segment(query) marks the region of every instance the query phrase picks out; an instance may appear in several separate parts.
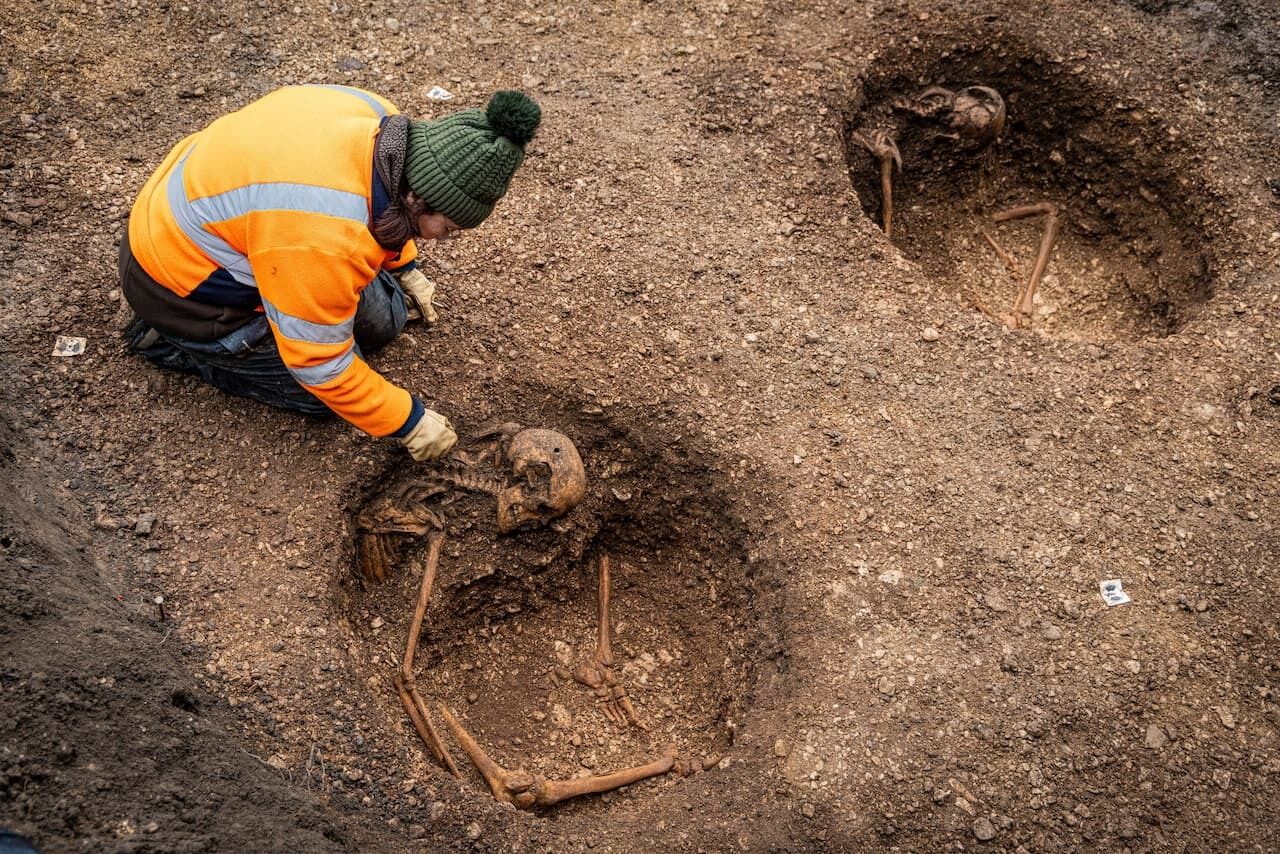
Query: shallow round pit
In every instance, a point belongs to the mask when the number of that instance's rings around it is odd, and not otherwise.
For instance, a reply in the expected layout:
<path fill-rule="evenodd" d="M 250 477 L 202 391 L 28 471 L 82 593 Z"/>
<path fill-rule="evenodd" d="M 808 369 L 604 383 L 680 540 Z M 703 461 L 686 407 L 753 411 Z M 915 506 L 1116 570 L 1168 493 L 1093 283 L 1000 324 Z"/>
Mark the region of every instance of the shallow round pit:
<path fill-rule="evenodd" d="M 995 318 L 1010 312 L 1033 267 L 1043 230 L 1039 217 L 995 224 L 992 214 L 1016 206 L 1047 201 L 1058 205 L 1063 228 L 1037 296 L 1030 325 L 1049 334 L 1082 339 L 1169 335 L 1179 330 L 1212 294 L 1214 258 L 1203 234 L 1215 207 L 1196 175 L 1193 155 L 1170 137 L 1161 120 L 1123 92 L 1110 90 L 1086 78 L 1084 65 L 1052 60 L 1016 44 L 940 44 L 894 49 L 877 61 L 846 121 L 846 136 L 875 119 L 875 107 L 935 85 L 952 89 L 983 84 L 1002 93 L 1009 117 L 1000 141 L 986 149 L 944 137 L 927 124 L 895 114 L 903 168 L 894 177 L 893 243 L 939 284 Z M 881 222 L 881 189 L 876 163 L 863 149 L 848 141 L 845 148 L 851 179 L 867 216 Z M 1012 273 L 983 235 L 983 229 L 1016 260 L 1018 273 Z"/>
<path fill-rule="evenodd" d="M 437 704 L 446 704 L 499 764 L 556 779 L 603 773 L 650 761 L 671 744 L 685 757 L 714 760 L 730 751 L 755 656 L 773 635 L 772 616 L 756 613 L 745 529 L 718 464 L 685 447 L 655 444 L 602 418 L 572 424 L 542 420 L 574 438 L 590 478 L 586 500 L 554 527 L 497 537 L 492 498 L 470 494 L 446 505 L 447 535 L 415 666 L 417 685 L 443 727 Z M 344 594 L 343 602 L 362 652 L 357 658 L 373 663 L 369 677 L 387 724 L 421 749 L 390 683 L 401 662 L 426 550 L 420 543 L 404 548 L 399 572 L 388 583 Z M 598 560 L 603 553 L 611 557 L 614 671 L 649 731 L 609 723 L 590 689 L 564 676 L 595 653 L 598 630 Z M 454 739 L 446 738 L 466 779 L 478 779 Z M 590 797 L 560 808 L 589 809 L 602 799 Z M 371 486 L 375 489 L 399 474 L 397 468 Z M 636 785 L 626 797 L 641 797 L 646 788 Z"/>

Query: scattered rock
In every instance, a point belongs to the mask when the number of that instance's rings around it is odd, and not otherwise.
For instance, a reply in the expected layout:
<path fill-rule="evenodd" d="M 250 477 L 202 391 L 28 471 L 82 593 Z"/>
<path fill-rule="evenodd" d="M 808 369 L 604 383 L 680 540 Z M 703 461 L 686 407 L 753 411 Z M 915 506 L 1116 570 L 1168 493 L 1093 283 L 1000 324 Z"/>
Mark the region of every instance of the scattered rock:
<path fill-rule="evenodd" d="M 790 747 L 787 741 L 781 738 L 775 740 L 773 747 L 773 752 L 776 757 L 785 758 L 790 753 Z"/>
<path fill-rule="evenodd" d="M 973 824 L 973 835 L 980 841 L 989 841 L 995 838 L 996 832 L 994 825 L 987 817 L 978 817 Z"/>
<path fill-rule="evenodd" d="M 877 687 L 878 691 L 883 695 L 887 697 L 893 696 L 896 692 L 896 687 L 892 679 L 887 676 L 883 676 L 878 680 Z"/>
<path fill-rule="evenodd" d="M 354 57 L 348 56 L 337 59 L 337 69 L 344 71 L 358 71 L 365 68 L 365 64 Z"/>
<path fill-rule="evenodd" d="M 469 839 L 474 841 L 480 838 L 482 831 L 480 824 L 477 822 L 471 822 L 467 827 L 466 834 Z"/>
<path fill-rule="evenodd" d="M 1233 715 L 1229 709 L 1225 706 L 1216 706 L 1214 709 L 1222 725 L 1228 729 L 1235 729 L 1235 720 Z"/>
<path fill-rule="evenodd" d="M 921 339 L 927 342 L 932 342 L 937 341 L 940 337 L 940 332 L 935 327 L 929 326 L 923 329 L 921 333 Z"/>
<path fill-rule="evenodd" d="M 1060 628 L 1053 624 L 1047 623 L 1045 625 L 1042 633 L 1044 638 L 1051 641 L 1056 641 L 1062 639 L 1063 635 Z"/>
<path fill-rule="evenodd" d="M 1147 728 L 1144 742 L 1146 747 L 1153 750 L 1158 750 L 1164 747 L 1168 740 L 1166 733 L 1161 727 L 1155 724 L 1150 724 Z"/>
<path fill-rule="evenodd" d="M 143 537 L 148 537 L 152 534 L 157 518 L 154 513 L 143 513 L 138 516 L 134 526 L 134 531 L 136 535 Z"/>
<path fill-rule="evenodd" d="M 815 806 L 811 803 L 806 803 L 802 805 L 801 810 L 802 814 L 807 818 L 813 818 L 815 814 Z"/>

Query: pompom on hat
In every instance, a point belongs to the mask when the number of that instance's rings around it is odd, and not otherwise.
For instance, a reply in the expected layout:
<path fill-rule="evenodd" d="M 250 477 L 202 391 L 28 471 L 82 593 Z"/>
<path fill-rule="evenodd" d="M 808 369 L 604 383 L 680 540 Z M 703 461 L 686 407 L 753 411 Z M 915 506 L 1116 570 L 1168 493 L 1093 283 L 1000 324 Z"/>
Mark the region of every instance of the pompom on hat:
<path fill-rule="evenodd" d="M 532 139 L 541 119 L 540 106 L 520 91 L 504 90 L 495 93 L 484 110 L 472 109 L 464 110 L 434 121 L 413 121 L 409 126 L 405 174 L 409 188 L 433 210 L 446 216 L 463 229 L 477 226 L 490 214 L 495 204 L 505 193 L 512 177 L 524 158 L 525 145 Z"/>

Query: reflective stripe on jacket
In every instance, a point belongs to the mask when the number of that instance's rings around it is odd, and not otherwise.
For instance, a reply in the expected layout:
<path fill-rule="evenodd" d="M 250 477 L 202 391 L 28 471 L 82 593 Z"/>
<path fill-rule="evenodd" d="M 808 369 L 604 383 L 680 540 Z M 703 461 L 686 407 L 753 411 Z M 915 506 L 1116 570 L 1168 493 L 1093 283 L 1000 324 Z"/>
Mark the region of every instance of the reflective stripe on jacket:
<path fill-rule="evenodd" d="M 374 195 L 373 152 L 381 118 L 398 111 L 393 104 L 374 94 L 350 87 L 316 85 L 282 88 L 220 119 L 178 143 L 143 187 L 129 218 L 129 243 L 138 262 L 151 277 L 180 296 L 218 305 L 261 305 L 271 325 L 282 359 L 296 379 L 339 415 L 376 437 L 403 430 L 415 409 L 410 395 L 371 369 L 355 351 L 353 324 L 360 293 L 381 269 L 399 269 L 412 262 L 417 252 L 411 239 L 399 253 L 384 251 L 370 232 Z"/>

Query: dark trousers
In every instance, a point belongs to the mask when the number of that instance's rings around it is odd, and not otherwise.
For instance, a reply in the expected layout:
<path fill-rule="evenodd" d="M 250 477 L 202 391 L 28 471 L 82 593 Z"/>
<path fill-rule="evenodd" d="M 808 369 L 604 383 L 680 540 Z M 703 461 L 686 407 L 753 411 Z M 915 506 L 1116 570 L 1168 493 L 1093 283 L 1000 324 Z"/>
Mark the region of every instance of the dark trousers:
<path fill-rule="evenodd" d="M 125 333 L 130 348 L 161 368 L 198 375 L 207 382 L 230 394 L 249 398 L 274 406 L 318 417 L 330 416 L 332 411 L 296 381 L 283 362 L 265 316 L 259 316 L 215 341 L 202 342 L 157 332 L 140 319 L 135 319 Z M 404 294 L 396 278 L 382 270 L 361 294 L 354 322 L 354 336 L 358 355 L 370 354 L 385 346 L 401 333 L 407 319 L 407 306 Z"/>

